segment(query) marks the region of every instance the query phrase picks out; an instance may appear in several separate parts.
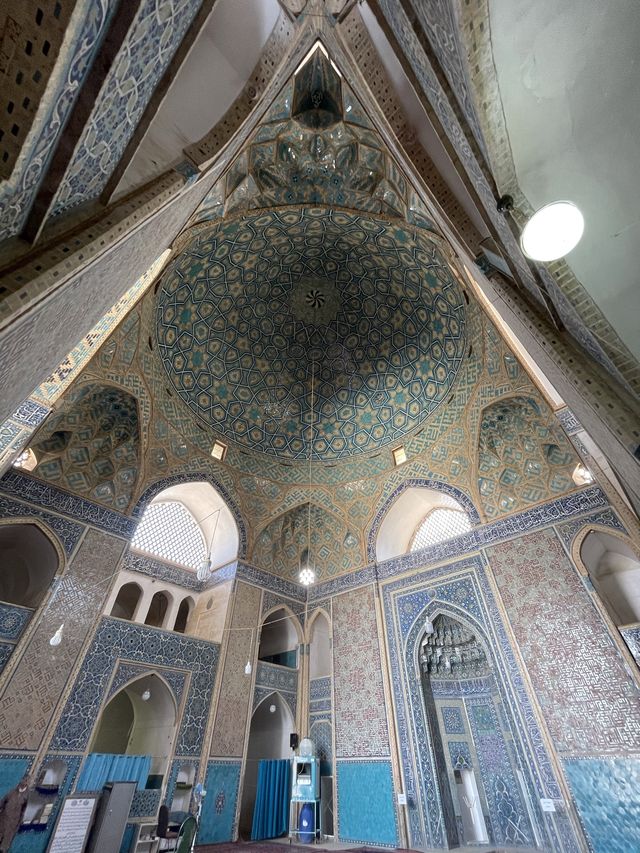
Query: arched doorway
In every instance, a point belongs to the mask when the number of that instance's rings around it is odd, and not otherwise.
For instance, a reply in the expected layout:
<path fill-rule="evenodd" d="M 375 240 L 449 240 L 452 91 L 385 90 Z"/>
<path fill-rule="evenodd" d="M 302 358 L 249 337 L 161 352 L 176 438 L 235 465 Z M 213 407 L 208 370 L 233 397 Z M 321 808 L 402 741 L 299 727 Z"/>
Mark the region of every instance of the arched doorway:
<path fill-rule="evenodd" d="M 513 739 L 490 658 L 483 641 L 473 628 L 462 620 L 441 612 L 432 622 L 426 620 L 419 648 L 419 664 L 425 715 L 429 730 L 448 846 L 489 843 L 514 846 L 536 846 L 525 802 L 525 796 L 514 756 Z"/>
<path fill-rule="evenodd" d="M 158 787 L 166 771 L 175 735 L 177 712 L 175 701 L 170 690 L 164 681 L 155 674 L 151 673 L 131 682 L 120 690 L 108 701 L 98 719 L 90 745 L 90 754 L 83 770 L 83 776 L 87 775 L 92 755 L 123 756 L 143 756 L 149 758 L 148 763 L 136 766 L 148 768 L 147 778 L 141 786 Z M 126 764 L 119 764 L 118 767 L 127 769 Z"/>
<path fill-rule="evenodd" d="M 279 608 L 266 617 L 261 628 L 258 659 L 262 661 L 292 668 L 297 668 L 297 651 L 300 638 L 295 622 L 288 612 L 283 608 Z"/>
<path fill-rule="evenodd" d="M 118 592 L 116 599 L 111 610 L 111 616 L 131 621 L 133 618 L 142 594 L 142 589 L 136 582 L 130 582 L 123 585 Z"/>
<path fill-rule="evenodd" d="M 176 617 L 173 628 L 175 632 L 185 633 L 190 615 L 195 604 L 191 597 L 187 597 L 181 601 Z"/>
<path fill-rule="evenodd" d="M 295 722 L 289 706 L 278 692 L 273 692 L 263 699 L 252 714 L 245 766 L 239 825 L 239 832 L 242 839 L 247 840 L 251 839 L 251 832 L 256 794 L 259 761 L 266 759 L 279 759 L 290 758 L 292 753 L 289 744 L 289 734 L 295 731 Z"/>
<path fill-rule="evenodd" d="M 39 607 L 59 568 L 59 558 L 55 547 L 39 526 L 29 523 L 0 525 L 0 601 L 32 609 Z"/>
<path fill-rule="evenodd" d="M 640 560 L 637 554 L 623 541 L 618 537 L 602 531 L 590 531 L 584 539 L 580 548 L 580 558 L 586 569 L 592 582 L 613 622 L 618 626 L 640 622 Z"/>
<path fill-rule="evenodd" d="M 169 608 L 169 598 L 167 593 L 159 591 L 155 593 L 151 601 L 145 620 L 145 625 L 159 628 L 163 627 L 165 617 Z"/>

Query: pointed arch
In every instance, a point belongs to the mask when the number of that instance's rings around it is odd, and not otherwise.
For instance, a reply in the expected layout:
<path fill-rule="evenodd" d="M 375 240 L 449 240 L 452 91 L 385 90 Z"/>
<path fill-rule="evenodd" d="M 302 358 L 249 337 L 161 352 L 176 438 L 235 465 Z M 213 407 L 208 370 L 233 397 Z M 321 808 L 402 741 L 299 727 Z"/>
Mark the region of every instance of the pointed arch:
<path fill-rule="evenodd" d="M 285 604 L 278 604 L 271 608 L 263 615 L 260 626 L 258 650 L 257 654 L 258 660 L 268 663 L 274 663 L 294 669 L 298 667 L 298 648 L 304 640 L 304 633 L 298 620 L 289 607 Z"/>
<path fill-rule="evenodd" d="M 407 552 L 412 538 L 419 523 L 430 510 L 438 507 L 453 508 L 465 512 L 472 526 L 480 523 L 480 517 L 473 503 L 466 493 L 457 487 L 441 481 L 422 478 L 408 478 L 396 487 L 383 503 L 377 512 L 368 534 L 368 558 L 372 561 L 380 561 L 401 555 Z"/>
<path fill-rule="evenodd" d="M 246 557 L 247 539 L 246 525 L 237 503 L 222 482 L 210 471 L 187 473 L 163 478 L 148 486 L 139 498 L 131 514 L 134 519 L 140 519 L 148 505 L 163 492 L 173 487 L 193 483 L 208 483 L 218 495 L 226 507 L 233 519 L 238 537 L 237 555 L 240 559 Z"/>
<path fill-rule="evenodd" d="M 0 577 L 0 601 L 35 610 L 40 606 L 48 593 L 55 578 L 63 572 L 65 565 L 64 549 L 53 531 L 45 524 L 38 519 L 31 517 L 1 519 L 0 524 L 0 563 L 3 567 Z"/>

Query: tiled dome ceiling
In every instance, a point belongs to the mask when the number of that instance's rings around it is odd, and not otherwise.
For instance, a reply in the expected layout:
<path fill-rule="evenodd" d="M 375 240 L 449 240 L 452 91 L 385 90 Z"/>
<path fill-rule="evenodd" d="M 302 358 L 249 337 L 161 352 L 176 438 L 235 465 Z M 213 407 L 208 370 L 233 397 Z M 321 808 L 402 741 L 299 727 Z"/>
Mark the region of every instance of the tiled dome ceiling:
<path fill-rule="evenodd" d="M 307 459 L 312 438 L 314 459 L 336 460 L 358 453 L 372 453 L 414 431 L 447 396 L 462 361 L 465 348 L 465 314 L 461 291 L 445 260 L 427 232 L 357 215 L 321 209 L 280 209 L 217 224 L 199 232 L 167 272 L 158 295 L 157 316 L 158 345 L 165 369 L 180 397 L 200 419 L 237 444 L 282 458 Z M 314 389 L 314 419 L 310 427 L 312 377 Z"/>

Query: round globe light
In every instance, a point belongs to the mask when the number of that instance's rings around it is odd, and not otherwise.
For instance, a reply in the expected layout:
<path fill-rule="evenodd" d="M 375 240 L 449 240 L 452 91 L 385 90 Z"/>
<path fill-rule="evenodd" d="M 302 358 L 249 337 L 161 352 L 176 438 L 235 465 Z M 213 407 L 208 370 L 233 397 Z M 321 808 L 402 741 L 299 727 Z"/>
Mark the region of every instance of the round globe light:
<path fill-rule="evenodd" d="M 522 250 L 527 257 L 533 260 L 545 262 L 555 260 L 564 256 L 574 248 L 581 239 L 584 228 L 584 218 L 576 205 L 568 201 L 557 201 L 545 205 L 533 214 L 523 229 L 520 240 Z"/>
<path fill-rule="evenodd" d="M 301 584 L 308 586 L 312 585 L 315 580 L 315 572 L 310 567 L 304 567 L 300 572 L 298 577 Z"/>

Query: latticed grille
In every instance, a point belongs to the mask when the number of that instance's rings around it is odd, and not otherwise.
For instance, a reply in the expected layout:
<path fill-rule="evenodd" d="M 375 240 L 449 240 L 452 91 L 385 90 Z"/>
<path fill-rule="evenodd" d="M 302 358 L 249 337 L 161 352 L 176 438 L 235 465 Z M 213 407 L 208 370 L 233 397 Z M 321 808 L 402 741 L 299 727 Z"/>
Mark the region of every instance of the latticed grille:
<path fill-rule="evenodd" d="M 471 524 L 466 513 L 456 510 L 439 508 L 431 511 L 423 520 L 417 529 L 414 535 L 410 550 L 416 551 L 465 533 L 471 529 Z"/>
<path fill-rule="evenodd" d="M 174 501 L 151 503 L 145 511 L 132 540 L 133 547 L 153 555 L 196 570 L 206 557 L 205 542 L 199 526 L 191 514 L 182 503 Z"/>

